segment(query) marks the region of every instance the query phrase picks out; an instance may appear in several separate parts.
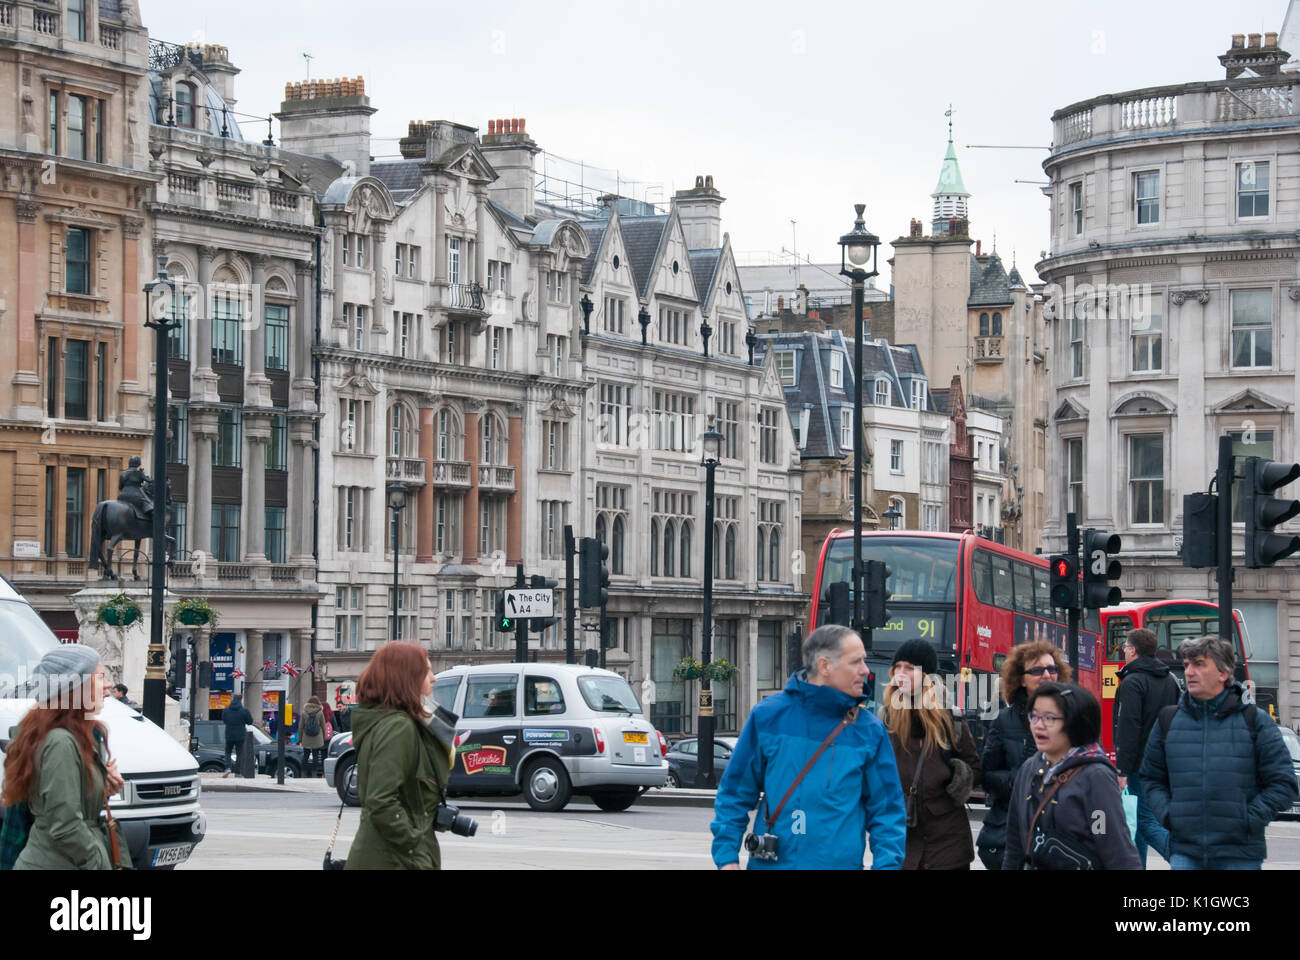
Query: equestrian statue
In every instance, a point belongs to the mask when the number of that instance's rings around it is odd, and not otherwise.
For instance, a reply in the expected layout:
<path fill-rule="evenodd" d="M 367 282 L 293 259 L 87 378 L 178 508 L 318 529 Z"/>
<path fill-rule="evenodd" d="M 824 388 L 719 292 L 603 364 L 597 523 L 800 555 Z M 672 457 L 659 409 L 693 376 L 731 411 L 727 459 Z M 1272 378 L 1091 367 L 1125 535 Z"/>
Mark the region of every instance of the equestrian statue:
<path fill-rule="evenodd" d="M 113 567 L 112 558 L 117 545 L 124 539 L 133 539 L 132 580 L 140 580 L 137 567 L 141 540 L 153 538 L 153 511 L 156 507 L 154 491 L 156 484 L 142 469 L 140 456 L 131 456 L 127 469 L 120 474 L 118 496 L 116 500 L 106 500 L 99 503 L 94 512 L 92 520 L 88 566 L 93 570 L 103 565 L 102 579 L 118 579 Z M 169 563 L 175 540 L 166 536 L 165 547 Z M 156 508 L 166 509 L 166 502 Z"/>

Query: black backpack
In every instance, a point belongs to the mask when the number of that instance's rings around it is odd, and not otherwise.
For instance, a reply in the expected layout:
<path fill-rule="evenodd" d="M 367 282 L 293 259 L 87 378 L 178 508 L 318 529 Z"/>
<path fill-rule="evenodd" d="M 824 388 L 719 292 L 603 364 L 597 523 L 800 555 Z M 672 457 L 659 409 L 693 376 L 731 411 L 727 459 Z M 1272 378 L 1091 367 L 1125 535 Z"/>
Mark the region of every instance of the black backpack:
<path fill-rule="evenodd" d="M 319 714 L 312 712 L 306 714 L 304 718 L 304 731 L 306 735 L 314 737 L 320 734 L 321 730 L 319 718 Z"/>

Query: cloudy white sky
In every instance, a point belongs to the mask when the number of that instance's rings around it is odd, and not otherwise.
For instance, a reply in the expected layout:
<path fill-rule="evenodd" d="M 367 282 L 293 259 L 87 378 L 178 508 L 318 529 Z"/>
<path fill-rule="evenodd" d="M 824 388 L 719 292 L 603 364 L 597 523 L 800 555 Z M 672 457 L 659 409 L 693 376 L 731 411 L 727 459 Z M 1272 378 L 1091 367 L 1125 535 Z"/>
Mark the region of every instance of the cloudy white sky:
<path fill-rule="evenodd" d="M 421 3 L 392 0 L 140 0 L 143 19 L 155 39 L 223 43 L 242 72 L 235 83 L 240 112 L 263 115 L 278 109 L 285 81 L 305 79 L 307 50 L 315 79 L 363 75 L 372 105 L 372 154 L 394 154 L 410 119 L 449 119 L 485 128 L 490 118 L 523 117 L 542 148 L 670 191 L 690 186 L 697 174 L 711 173 L 725 197 L 724 226 L 740 254 L 791 249 L 793 219 L 800 255 L 838 263 L 837 237 L 852 226 L 853 202 L 867 204 L 866 224 L 886 241 L 906 233 L 912 216 L 927 221 L 948 133 L 944 113 L 951 101 L 959 159 L 971 200 L 972 232 L 1010 261 L 1013 253 L 1027 278 L 1047 241 L 1047 202 L 1036 186 L 1014 180 L 1041 180 L 1045 151 L 967 149 L 968 143 L 1047 147 L 1054 109 L 1103 93 L 1224 76 L 1216 57 L 1228 48 L 1231 34 L 1280 30 L 1287 0 L 1192 0 L 1175 4 L 1128 0 L 874 3 L 684 0 L 482 0 L 476 3 Z"/>

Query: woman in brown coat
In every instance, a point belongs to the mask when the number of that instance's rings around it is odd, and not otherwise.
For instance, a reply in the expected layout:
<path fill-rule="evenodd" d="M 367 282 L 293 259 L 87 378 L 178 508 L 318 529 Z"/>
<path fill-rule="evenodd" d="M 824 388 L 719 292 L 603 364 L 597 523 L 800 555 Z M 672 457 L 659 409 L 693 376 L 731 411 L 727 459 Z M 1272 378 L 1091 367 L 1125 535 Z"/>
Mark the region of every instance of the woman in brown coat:
<path fill-rule="evenodd" d="M 894 658 L 881 714 L 893 745 L 908 816 L 904 870 L 968 869 L 975 854 L 965 803 L 972 787 L 980 782 L 981 770 L 974 739 L 965 721 L 955 716 L 944 702 L 944 690 L 934 682 L 938 659 L 931 645 L 917 639 L 901 645 Z"/>

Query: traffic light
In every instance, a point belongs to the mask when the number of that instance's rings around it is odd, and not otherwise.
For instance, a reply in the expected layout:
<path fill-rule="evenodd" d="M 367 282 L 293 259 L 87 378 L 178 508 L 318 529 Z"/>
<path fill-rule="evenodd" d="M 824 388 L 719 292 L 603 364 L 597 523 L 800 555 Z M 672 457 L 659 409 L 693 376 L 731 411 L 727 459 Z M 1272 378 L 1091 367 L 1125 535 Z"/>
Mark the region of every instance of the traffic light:
<path fill-rule="evenodd" d="M 494 629 L 499 632 L 514 632 L 516 629 L 516 623 L 515 619 L 507 615 L 505 608 L 505 603 L 504 594 L 497 596 L 495 606 Z"/>
<path fill-rule="evenodd" d="M 172 687 L 181 688 L 188 686 L 186 676 L 187 672 L 188 652 L 184 645 L 177 645 L 173 652 L 168 681 Z"/>
<path fill-rule="evenodd" d="M 582 538 L 580 542 L 579 595 L 579 606 L 585 608 L 604 606 L 608 598 L 609 570 L 606 564 L 610 551 L 598 538 Z"/>
<path fill-rule="evenodd" d="M 530 632 L 539 633 L 543 633 L 549 628 L 557 623 L 557 618 L 553 617 L 547 618 L 530 618 L 528 621 L 528 628 Z"/>
<path fill-rule="evenodd" d="M 1276 499 L 1270 494 L 1300 477 L 1300 464 L 1271 461 L 1249 456 L 1246 460 L 1241 492 L 1243 513 L 1245 524 L 1245 567 L 1250 568 L 1268 567 L 1300 550 L 1300 537 L 1273 533 L 1274 527 L 1300 514 L 1300 501 Z"/>
<path fill-rule="evenodd" d="M 832 582 L 827 587 L 821 602 L 827 605 L 828 611 L 820 620 L 819 626 L 827 624 L 850 625 L 851 611 L 850 584 L 845 581 Z"/>
<path fill-rule="evenodd" d="M 1118 605 L 1122 600 L 1122 593 L 1118 587 L 1112 586 L 1109 581 L 1118 580 L 1121 574 L 1121 563 L 1110 556 L 1120 551 L 1122 542 L 1120 536 L 1100 530 L 1088 529 L 1083 533 L 1084 581 L 1083 608 L 1098 609 Z"/>
<path fill-rule="evenodd" d="M 558 587 L 558 580 L 534 574 L 530 578 L 530 587 L 534 590 L 542 590 L 546 589 L 553 590 Z M 558 621 L 553 616 L 545 618 L 530 618 L 528 622 L 528 628 L 530 632 L 541 633 Z"/>
<path fill-rule="evenodd" d="M 600 655 L 598 651 L 593 649 L 586 649 L 584 652 L 585 665 L 590 668 L 595 668 L 599 666 Z"/>
<path fill-rule="evenodd" d="M 893 572 L 883 561 L 867 560 L 864 564 L 865 628 L 870 629 L 883 628 L 888 621 L 887 602 L 892 597 L 886 586 L 887 581 Z"/>
<path fill-rule="evenodd" d="M 1200 492 L 1185 495 L 1183 499 L 1183 538 L 1181 552 L 1183 566 L 1194 568 L 1216 567 L 1218 563 L 1217 548 L 1217 519 L 1218 497 L 1214 494 Z"/>
<path fill-rule="evenodd" d="M 1074 610 L 1079 609 L 1077 560 L 1065 555 L 1055 555 L 1050 558 L 1050 594 L 1052 608 Z"/>

